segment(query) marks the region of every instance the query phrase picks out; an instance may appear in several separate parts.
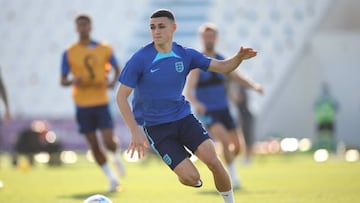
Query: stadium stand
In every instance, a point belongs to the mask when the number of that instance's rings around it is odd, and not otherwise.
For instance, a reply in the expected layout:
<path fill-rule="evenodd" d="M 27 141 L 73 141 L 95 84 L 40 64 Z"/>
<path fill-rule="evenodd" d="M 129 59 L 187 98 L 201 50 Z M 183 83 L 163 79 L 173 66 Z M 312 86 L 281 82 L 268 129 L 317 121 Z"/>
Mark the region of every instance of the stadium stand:
<path fill-rule="evenodd" d="M 239 44 L 255 48 L 259 53 L 256 60 L 250 60 L 243 64 L 241 70 L 263 84 L 266 89 L 266 93 L 263 97 L 253 92 L 250 93 L 252 111 L 257 114 L 266 113 L 261 111 L 270 105 L 283 84 L 284 79 L 292 68 L 293 64 L 299 56 L 313 31 L 318 26 L 326 11 L 331 1 L 327 0 L 278 0 L 274 1 L 260 0 L 240 0 L 236 1 L 226 0 L 225 1 L 215 0 L 210 11 L 209 20 L 214 22 L 220 26 L 220 32 L 219 50 L 223 50 L 225 54 L 229 55 L 238 49 Z"/>
<path fill-rule="evenodd" d="M 174 39 L 186 46 L 199 47 L 199 42 L 197 36 L 197 28 L 203 21 L 212 21 L 219 25 L 221 36 L 218 48 L 226 55 L 230 55 L 242 44 L 253 47 L 259 51 L 259 55 L 256 60 L 252 60 L 244 64 L 242 70 L 264 84 L 267 88 L 266 99 L 257 99 L 258 95 L 252 94 L 252 107 L 258 112 L 272 100 L 287 73 L 315 27 L 317 26 L 329 4 L 330 0 L 305 0 L 301 1 L 287 0 L 268 1 L 264 0 L 207 0 L 183 1 L 169 0 L 136 1 L 126 5 L 120 1 L 108 1 L 104 3 L 96 1 L 58 1 L 35 0 L 30 3 L 24 0 L 17 0 L 11 1 L 1 0 L 0 4 L 3 9 L 0 15 L 1 19 L 1 34 L 0 63 L 3 68 L 4 76 L 10 93 L 11 106 L 15 114 L 28 116 L 41 115 L 64 116 L 71 115 L 73 111 L 68 91 L 59 87 L 57 73 L 59 66 L 61 54 L 67 45 L 77 39 L 74 32 L 73 19 L 77 12 L 86 12 L 94 17 L 94 38 L 107 41 L 112 44 L 120 61 L 124 63 L 131 53 L 145 43 L 150 40 L 147 23 L 148 13 L 157 8 L 170 8 L 175 12 L 179 27 Z"/>
<path fill-rule="evenodd" d="M 58 1 L 36 0 L 31 2 L 24 0 L 16 0 L 12 1 L 0 0 L 1 9 L 0 18 L 1 35 L 0 62 L 5 82 L 8 89 L 13 116 L 28 117 L 39 116 L 62 117 L 71 116 L 73 112 L 73 106 L 70 95 L 70 89 L 65 89 L 59 86 L 60 61 L 61 56 L 66 47 L 77 40 L 74 23 L 74 18 L 77 13 L 89 13 L 93 18 L 93 37 L 97 40 L 109 42 L 113 47 L 120 62 L 124 62 L 127 57 L 126 48 L 132 39 L 133 31 L 143 13 L 143 8 L 147 6 L 147 1 L 137 1 L 130 4 L 125 4 L 121 1 L 112 0 L 105 3 L 93 0 L 85 1 L 78 0 L 74 1 Z"/>
<path fill-rule="evenodd" d="M 61 54 L 68 45 L 77 40 L 73 20 L 77 13 L 89 13 L 93 18 L 93 37 L 98 40 L 108 42 L 112 45 L 119 60 L 123 66 L 133 52 L 145 43 L 151 40 L 148 31 L 148 14 L 157 8 L 171 8 L 174 12 L 179 26 L 174 39 L 185 46 L 200 48 L 197 30 L 198 26 L 205 21 L 212 21 L 219 26 L 220 38 L 218 50 L 228 57 L 232 54 L 242 45 L 253 47 L 259 51 L 258 57 L 243 64 L 241 70 L 263 84 L 266 88 L 266 94 L 261 100 L 257 94 L 250 94 L 252 111 L 256 114 L 264 113 L 263 109 L 271 103 L 283 84 L 284 80 L 307 42 L 310 36 L 321 20 L 331 0 L 192 0 L 179 1 L 175 0 L 142 0 L 129 2 L 114 0 L 103 1 L 89 0 L 85 1 L 79 0 L 72 1 L 68 0 L 59 1 L 37 0 L 30 1 L 24 0 L 0 0 L 0 6 L 3 10 L 0 14 L 0 64 L 7 89 L 14 117 L 32 118 L 37 117 L 62 118 L 72 118 L 74 112 L 69 89 L 61 88 L 59 82 L 59 71 Z"/>

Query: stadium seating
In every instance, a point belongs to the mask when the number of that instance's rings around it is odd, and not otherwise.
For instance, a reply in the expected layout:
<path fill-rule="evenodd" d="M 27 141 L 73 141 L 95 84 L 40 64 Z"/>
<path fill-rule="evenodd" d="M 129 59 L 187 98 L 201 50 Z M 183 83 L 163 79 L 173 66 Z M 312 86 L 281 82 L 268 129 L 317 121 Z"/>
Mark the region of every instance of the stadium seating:
<path fill-rule="evenodd" d="M 0 62 L 5 83 L 7 84 L 14 114 L 27 116 L 42 115 L 49 115 L 59 117 L 72 115 L 73 111 L 69 90 L 64 89 L 59 86 L 59 70 L 61 54 L 68 45 L 77 39 L 72 18 L 79 12 L 89 13 L 93 17 L 94 25 L 93 35 L 95 39 L 108 41 L 114 48 L 122 65 L 132 53 L 145 43 L 151 40 L 148 29 L 148 14 L 156 8 L 171 8 L 175 13 L 178 25 L 178 29 L 175 35 L 175 40 L 186 46 L 200 48 L 197 30 L 198 26 L 205 21 L 212 21 L 218 25 L 220 30 L 220 38 L 218 50 L 228 57 L 232 54 L 242 45 L 253 47 L 259 51 L 257 59 L 246 62 L 242 66 L 242 71 L 265 85 L 267 93 L 265 98 L 259 99 L 257 94 L 251 94 L 253 110 L 258 112 L 270 102 L 285 80 L 287 74 L 291 71 L 292 65 L 303 49 L 309 36 L 317 26 L 329 4 L 330 0 L 278 0 L 274 1 L 262 0 L 186 0 L 182 1 L 168 0 L 135 1 L 130 4 L 114 0 L 103 2 L 93 0 L 59 1 L 35 0 L 30 2 L 25 0 L 0 0 L 0 5 L 2 9 L 0 16 L 1 35 Z"/>
<path fill-rule="evenodd" d="M 242 71 L 263 84 L 266 89 L 266 93 L 262 99 L 258 94 L 251 92 L 250 96 L 251 100 L 251 107 L 254 112 L 259 114 L 267 105 L 270 105 L 277 92 L 286 81 L 286 77 L 291 71 L 293 65 L 303 50 L 310 36 L 318 25 L 322 18 L 331 1 L 329 0 L 278 0 L 274 1 L 260 0 L 239 0 L 235 1 L 229 0 L 218 0 L 213 1 L 212 8 L 209 12 L 209 20 L 214 22 L 219 25 L 221 38 L 219 42 L 219 49 L 229 56 L 238 49 L 240 44 L 255 48 L 259 53 L 256 59 L 245 62 L 242 66 Z"/>
<path fill-rule="evenodd" d="M 70 95 L 70 89 L 64 89 L 59 85 L 60 71 L 60 62 L 61 56 L 66 47 L 77 40 L 74 23 L 74 18 L 77 13 L 89 13 L 93 18 L 93 35 L 94 39 L 111 43 L 120 62 L 124 62 L 127 56 L 127 47 L 136 40 L 132 40 L 133 31 L 144 14 L 143 10 L 147 5 L 148 1 L 135 1 L 130 4 L 115 0 L 105 2 L 93 0 L 58 1 L 36 0 L 32 1 L 20 0 L 9 1 L 5 0 L 0 0 L 1 11 L 0 16 L 0 64 L 4 81 L 7 87 L 13 115 L 23 117 L 47 116 L 54 117 L 67 117 L 73 115 L 73 107 Z"/>
<path fill-rule="evenodd" d="M 76 41 L 77 37 L 73 20 L 77 13 L 89 13 L 93 18 L 93 35 L 94 39 L 110 42 L 122 66 L 133 52 L 151 40 L 148 27 L 149 13 L 158 8 L 169 8 L 174 11 L 178 25 L 174 40 L 186 46 L 201 48 L 198 36 L 198 26 L 207 21 L 212 21 L 218 25 L 220 32 L 220 38 L 218 50 L 226 56 L 230 56 L 242 45 L 253 47 L 259 51 L 258 57 L 242 64 L 241 71 L 263 84 L 266 88 L 266 94 L 262 99 L 255 93 L 250 94 L 251 108 L 255 114 L 260 114 L 265 107 L 271 104 L 276 94 L 285 83 L 287 76 L 303 50 L 309 37 L 319 24 L 331 0 L 185 0 L 181 1 L 173 0 L 143 0 L 127 2 L 116 0 L 101 1 L 93 0 L 67 0 L 59 1 L 37 0 L 0 0 L 0 6 L 3 10 L 0 14 L 0 63 L 2 76 L 7 88 L 11 109 L 14 117 L 37 118 L 73 118 L 74 111 L 69 89 L 62 88 L 59 83 L 60 73 L 60 61 L 62 53 L 68 45 Z M 112 110 L 117 112 L 114 99 L 112 99 Z"/>

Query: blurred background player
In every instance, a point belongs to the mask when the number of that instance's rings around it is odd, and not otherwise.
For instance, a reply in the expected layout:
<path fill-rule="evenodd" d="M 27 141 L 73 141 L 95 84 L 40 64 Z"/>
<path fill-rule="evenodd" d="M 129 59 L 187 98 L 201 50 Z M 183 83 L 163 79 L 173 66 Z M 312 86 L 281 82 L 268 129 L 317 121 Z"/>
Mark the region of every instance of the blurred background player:
<path fill-rule="evenodd" d="M 228 88 L 230 101 L 235 104 L 235 108 L 237 112 L 238 132 L 241 136 L 243 138 L 241 146 L 243 147 L 242 151 L 244 158 L 242 162 L 245 166 L 251 163 L 252 153 L 253 153 L 254 135 L 254 119 L 251 111 L 248 106 L 249 102 L 248 101 L 247 88 L 235 82 L 230 81 Z"/>
<path fill-rule="evenodd" d="M 91 18 L 87 15 L 83 14 L 77 16 L 75 20 L 76 28 L 79 35 L 79 41 L 68 48 L 63 55 L 61 70 L 61 84 L 64 86 L 73 86 L 73 97 L 76 107 L 76 117 L 79 127 L 80 133 L 84 134 L 98 165 L 100 166 L 110 182 L 109 191 L 117 191 L 119 182 L 107 163 L 107 158 L 100 145 L 96 135 L 97 130 L 100 130 L 102 139 L 106 149 L 110 151 L 110 158 L 114 163 L 120 175 L 124 175 L 124 166 L 116 155 L 118 144 L 118 140 L 113 131 L 113 120 L 108 106 L 109 102 L 108 88 L 113 88 L 117 81 L 120 69 L 111 47 L 105 44 L 92 40 L 90 34 L 92 28 L 91 23 Z M 111 67 L 115 73 L 110 81 L 107 77 Z M 72 78 L 68 77 L 71 73 Z"/>
<path fill-rule="evenodd" d="M 185 96 L 190 101 L 201 121 L 205 126 L 209 132 L 222 146 L 222 150 L 224 157 L 232 182 L 234 189 L 239 189 L 241 185 L 236 170 L 236 162 L 234 161 L 240 150 L 240 140 L 236 130 L 236 125 L 230 113 L 226 89 L 226 76 L 217 72 L 202 71 L 199 69 L 193 69 L 188 76 L 185 91 Z M 215 24 L 211 23 L 206 23 L 200 26 L 199 30 L 203 46 L 203 52 L 206 56 L 220 60 L 225 58 L 216 52 L 215 47 L 218 37 L 218 30 Z M 234 71 L 227 75 L 241 85 L 253 89 L 262 94 L 262 86 L 254 82 L 240 74 Z"/>
<path fill-rule="evenodd" d="M 10 122 L 11 118 L 10 110 L 8 101 L 7 97 L 7 93 L 3 80 L 1 70 L 1 66 L 0 69 L 0 99 L 2 100 L 4 108 L 4 120 L 6 123 Z M 3 136 L 2 131 L 2 118 L 0 118 L 0 156 L 1 154 L 3 149 L 2 148 L 3 143 L 2 136 Z M 1 114 L 2 113 L 2 109 L 0 109 Z M 1 165 L 1 159 L 0 161 L 0 167 Z"/>
<path fill-rule="evenodd" d="M 4 118 L 5 122 L 9 122 L 11 119 L 11 117 L 9 105 L 7 97 L 7 92 L 2 78 L 1 67 L 0 68 L 0 97 L 3 102 L 5 110 L 4 114 Z"/>
<path fill-rule="evenodd" d="M 13 166 L 21 168 L 24 162 L 19 162 L 19 156 L 25 156 L 27 159 L 27 164 L 32 167 L 35 166 L 34 158 L 36 154 L 42 152 L 48 152 L 49 156 L 48 166 L 60 166 L 62 163 L 60 158 L 60 154 L 63 148 L 62 144 L 54 135 L 53 139 L 49 140 L 47 135 L 52 132 L 48 123 L 44 120 L 33 120 L 29 126 L 24 127 L 20 129 L 15 140 L 14 141 L 11 156 L 12 154 L 12 162 Z"/>
<path fill-rule="evenodd" d="M 323 148 L 329 150 L 333 152 L 336 148 L 335 139 L 335 134 L 336 114 L 338 110 L 338 103 L 335 98 L 331 95 L 331 91 L 329 85 L 324 82 L 321 87 L 319 96 L 316 98 L 315 105 L 315 117 L 317 133 L 316 139 L 315 148 Z"/>

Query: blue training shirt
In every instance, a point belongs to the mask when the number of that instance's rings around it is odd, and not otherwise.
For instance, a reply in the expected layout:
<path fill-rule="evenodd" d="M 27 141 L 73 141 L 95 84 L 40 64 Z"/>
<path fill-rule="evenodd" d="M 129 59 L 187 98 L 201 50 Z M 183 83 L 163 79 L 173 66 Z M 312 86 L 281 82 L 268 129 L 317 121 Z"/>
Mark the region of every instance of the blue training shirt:
<path fill-rule="evenodd" d="M 203 54 L 193 49 L 183 47 L 174 42 L 172 45 L 172 51 L 166 54 L 157 52 L 153 42 L 145 46 L 134 54 L 126 64 L 120 75 L 119 80 L 122 84 L 135 89 L 132 104 L 132 109 L 136 120 L 139 125 L 151 126 L 174 121 L 184 118 L 191 113 L 189 102 L 186 101 L 182 93 L 188 73 L 195 68 L 199 68 L 206 71 L 210 65 L 211 59 Z"/>
<path fill-rule="evenodd" d="M 199 75 L 198 83 L 195 92 L 196 97 L 201 103 L 205 105 L 207 111 L 218 110 L 220 110 L 228 107 L 228 102 L 225 85 L 225 76 L 222 74 L 213 72 L 209 72 L 201 71 Z M 219 60 L 223 60 L 225 58 L 224 57 L 218 54 L 214 57 Z"/>

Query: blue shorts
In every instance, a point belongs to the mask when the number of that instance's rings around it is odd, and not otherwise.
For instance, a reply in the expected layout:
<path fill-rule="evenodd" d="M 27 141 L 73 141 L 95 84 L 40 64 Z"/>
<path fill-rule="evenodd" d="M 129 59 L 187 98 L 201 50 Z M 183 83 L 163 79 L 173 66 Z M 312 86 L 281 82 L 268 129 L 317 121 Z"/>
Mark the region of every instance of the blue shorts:
<path fill-rule="evenodd" d="M 87 107 L 76 107 L 76 117 L 79 128 L 79 132 L 83 134 L 91 133 L 96 132 L 97 129 L 104 129 L 113 128 L 114 124 L 109 110 L 108 105 L 101 105 L 103 106 Z"/>
<path fill-rule="evenodd" d="M 150 144 L 153 149 L 163 160 L 172 170 L 182 161 L 186 158 L 192 156 L 185 148 L 185 147 L 193 153 L 195 152 L 200 144 L 206 140 L 210 138 L 206 130 L 202 126 L 200 122 L 192 115 L 190 115 L 177 121 L 172 122 L 153 126 L 145 126 L 144 129 L 145 133 Z"/>
<path fill-rule="evenodd" d="M 228 108 L 224 108 L 226 109 L 208 111 L 203 115 L 199 116 L 199 120 L 203 123 L 206 128 L 209 129 L 212 125 L 216 123 L 220 123 L 224 125 L 225 126 L 227 130 L 232 130 L 236 129 L 236 126 L 234 121 L 232 117 Z"/>

